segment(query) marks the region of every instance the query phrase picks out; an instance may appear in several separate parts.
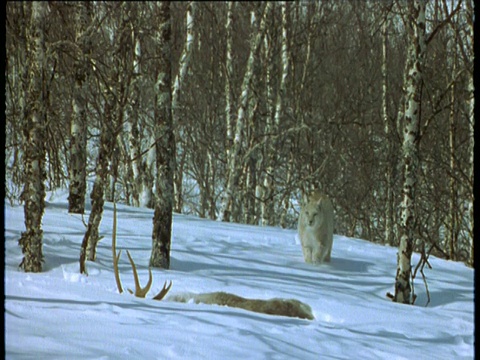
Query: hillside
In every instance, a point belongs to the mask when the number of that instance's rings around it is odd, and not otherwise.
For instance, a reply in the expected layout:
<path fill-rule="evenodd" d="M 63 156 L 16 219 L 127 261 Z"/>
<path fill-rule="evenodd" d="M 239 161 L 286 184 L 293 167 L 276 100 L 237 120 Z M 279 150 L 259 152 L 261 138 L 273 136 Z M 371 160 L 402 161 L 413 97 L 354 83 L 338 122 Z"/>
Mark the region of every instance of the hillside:
<path fill-rule="evenodd" d="M 317 359 L 381 358 L 398 359 L 473 359 L 474 352 L 474 271 L 462 264 L 431 257 L 432 269 L 425 270 L 431 295 L 431 303 L 426 307 L 425 288 L 420 278 L 415 281 L 416 306 L 407 306 L 393 303 L 384 295 L 393 288 L 396 265 L 396 249 L 338 235 L 335 236 L 331 264 L 314 267 L 304 263 L 295 231 L 216 222 L 182 215 L 174 215 L 171 268 L 167 271 L 153 270 L 153 287 L 145 300 L 126 293 L 118 294 L 112 268 L 111 244 L 113 205 L 107 202 L 100 232 L 105 238 L 99 243 L 97 263 L 87 263 L 89 277 L 80 275 L 77 267 L 80 246 L 85 229 L 80 216 L 68 214 L 66 194 L 59 194 L 49 198 L 43 223 L 45 265 L 42 274 L 24 273 L 17 268 L 22 256 L 18 240 L 24 228 L 22 207 L 5 204 L 5 338 L 7 359 L 45 358 L 72 359 Z M 194 293 L 224 291 L 251 298 L 295 298 L 310 305 L 315 317 L 313 321 L 254 313 L 240 309 L 211 305 L 151 300 L 167 279 L 174 281 L 169 296 L 186 292 Z M 118 205 L 117 249 L 129 249 L 137 265 L 142 286 L 147 281 L 153 211 Z M 120 263 L 120 272 L 124 287 L 133 289 L 133 276 L 127 257 L 123 253 Z M 419 259 L 414 253 L 414 264 Z"/>

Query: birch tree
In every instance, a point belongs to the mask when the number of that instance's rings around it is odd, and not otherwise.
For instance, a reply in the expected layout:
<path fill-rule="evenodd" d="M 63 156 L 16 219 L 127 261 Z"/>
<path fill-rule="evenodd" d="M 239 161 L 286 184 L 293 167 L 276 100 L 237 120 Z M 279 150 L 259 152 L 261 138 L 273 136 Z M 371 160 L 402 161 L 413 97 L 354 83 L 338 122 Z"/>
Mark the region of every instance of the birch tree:
<path fill-rule="evenodd" d="M 24 183 L 24 188 L 21 197 L 24 201 L 24 214 L 26 231 L 22 232 L 19 243 L 22 248 L 23 258 L 20 267 L 26 272 L 42 272 L 43 253 L 42 248 L 43 238 L 42 221 L 45 205 L 45 140 L 46 111 L 45 107 L 47 94 L 45 86 L 46 47 L 45 32 L 47 17 L 47 3 L 36 1 L 31 3 L 24 3 L 25 13 L 29 13 L 26 7 L 31 7 L 31 17 L 27 33 L 27 75 L 29 79 L 23 130 Z"/>
<path fill-rule="evenodd" d="M 414 208 L 415 233 L 435 256 L 453 258 L 473 265 L 473 176 L 474 164 L 473 1 L 438 0 L 426 3 L 427 29 L 425 66 L 421 66 L 422 86 L 421 126 L 416 139 L 411 119 L 413 83 L 411 53 L 407 13 L 414 11 L 404 2 L 356 2 L 300 1 L 292 3 L 172 3 L 171 8 L 171 55 L 173 63 L 171 83 L 172 120 L 176 138 L 176 198 L 173 209 L 190 214 L 258 224 L 264 223 L 295 227 L 298 219 L 298 201 L 301 191 L 319 185 L 336 201 L 336 232 L 397 246 L 402 234 L 408 235 L 410 212 Z M 32 3 L 6 2 L 5 196 L 14 204 L 34 193 L 32 186 L 44 175 L 45 189 L 54 191 L 58 186 L 71 186 L 68 207 L 76 198 L 74 173 L 85 170 L 108 175 L 101 188 L 101 175 L 95 178 L 90 235 L 100 240 L 94 224 L 99 224 L 101 199 L 121 201 L 154 209 L 157 168 L 157 151 L 162 152 L 164 135 L 156 135 L 155 125 L 160 123 L 162 103 L 156 77 L 160 71 L 155 34 L 158 4 L 110 2 L 78 3 L 51 2 L 47 4 L 46 44 L 47 54 L 46 65 L 35 60 L 33 66 L 44 66 L 42 105 L 38 107 L 31 66 L 36 44 L 32 39 Z M 45 153 L 44 171 L 26 179 L 35 149 L 32 134 L 41 134 Z M 423 160 L 414 171 L 415 157 L 402 161 L 402 147 L 408 153 L 410 143 Z M 86 134 L 88 142 L 87 167 L 80 157 Z M 44 126 L 33 125 L 32 117 L 37 108 L 48 117 L 36 116 Z M 408 259 L 409 253 L 404 244 L 398 260 Z M 411 205 L 409 184 L 415 191 L 415 206 Z M 41 204 L 38 188 L 31 203 Z M 261 31 L 261 25 L 268 6 L 272 7 Z M 408 265 L 402 265 L 403 279 L 408 276 Z M 288 22 L 285 33 L 284 10 L 285 5 Z M 252 26 L 250 12 L 253 8 L 256 16 Z M 164 174 L 165 164 L 157 180 L 167 178 Z M 260 35 L 259 51 L 254 50 Z M 115 137 L 120 140 L 104 145 Z M 401 179 L 403 167 L 407 178 Z"/>
<path fill-rule="evenodd" d="M 86 185 L 87 129 L 86 106 L 88 91 L 89 61 L 88 56 L 90 52 L 91 39 L 87 31 L 90 24 L 91 15 L 90 10 L 91 4 L 87 2 L 74 3 L 75 9 L 75 41 L 78 48 L 77 55 L 75 59 L 73 75 L 75 82 L 72 103 L 73 111 L 71 124 L 70 145 L 70 158 L 69 175 L 70 179 L 69 190 L 69 212 L 74 213 L 83 214 L 85 206 Z"/>
<path fill-rule="evenodd" d="M 156 159 L 157 176 L 156 180 L 155 207 L 153 220 L 152 247 L 150 262 L 150 266 L 168 269 L 170 265 L 170 252 L 174 197 L 175 146 L 175 139 L 173 130 L 172 115 L 171 56 L 171 38 L 172 34 L 171 23 L 170 2 L 163 1 L 158 4 L 158 17 L 159 27 L 156 34 L 156 44 L 158 56 L 158 64 L 156 88 L 155 119 Z"/>
<path fill-rule="evenodd" d="M 458 241 L 457 220 L 457 183 L 455 174 L 457 165 L 456 164 L 456 127 L 455 104 L 455 95 L 456 85 L 454 80 L 451 86 L 451 101 L 449 117 L 449 134 L 450 168 L 450 176 L 449 183 L 450 197 L 449 220 L 449 239 L 448 250 L 450 259 L 456 259 L 456 249 Z M 457 63 L 456 49 L 455 49 L 454 53 L 452 74 L 454 77 L 457 70 Z M 452 46 L 456 47 L 456 43 Z"/>
<path fill-rule="evenodd" d="M 474 76 L 473 71 L 470 70 L 467 90 L 469 95 L 467 104 L 468 104 L 469 134 L 469 155 L 468 174 L 472 190 L 470 197 L 468 200 L 469 212 L 469 223 L 470 227 L 469 231 L 471 236 L 470 264 L 474 267 L 474 239 L 473 235 L 474 225 L 474 196 L 473 192 L 474 176 L 474 142 L 475 144 L 474 127 L 475 122 L 474 115 L 475 98 L 474 93 Z M 468 23 L 467 38 L 468 44 L 471 44 L 471 48 L 473 48 L 473 33 L 474 35 L 473 26 L 473 0 L 471 1 L 467 1 L 468 15 Z M 473 50 L 472 52 L 472 59 L 473 57 Z"/>
<path fill-rule="evenodd" d="M 467 99 L 466 104 L 466 110 L 468 125 L 468 163 L 466 172 L 468 177 L 469 191 L 469 196 L 467 200 L 468 206 L 468 223 L 469 227 L 468 231 L 471 239 L 471 247 L 470 251 L 469 264 L 474 268 L 474 247 L 475 243 L 474 236 L 474 194 L 473 190 L 474 180 L 474 154 L 475 134 L 474 132 L 475 118 L 474 108 L 475 104 L 475 93 L 473 68 L 474 50 L 473 46 L 474 42 L 474 5 L 473 0 L 466 0 L 466 17 L 465 40 L 460 42 L 460 46 L 464 49 L 466 49 L 465 60 L 467 67 L 468 80 L 466 86 Z"/>
<path fill-rule="evenodd" d="M 125 87 L 122 69 L 126 66 L 122 62 L 121 51 L 124 47 L 121 40 L 125 40 L 124 34 L 128 27 L 128 19 L 125 12 L 124 3 L 119 6 L 120 16 L 120 23 L 116 29 L 113 24 L 107 30 L 111 43 L 110 62 L 105 68 L 103 91 L 103 110 L 101 122 L 100 137 L 99 147 L 95 170 L 95 178 L 93 188 L 90 195 L 92 208 L 90 213 L 86 232 L 82 241 L 80 256 L 80 273 L 87 273 L 86 266 L 86 260 L 95 261 L 97 245 L 101 238 L 99 234 L 99 228 L 103 215 L 105 199 L 105 194 L 108 184 L 108 180 L 109 176 L 115 176 L 116 172 L 116 167 L 110 165 L 117 141 L 118 136 L 124 113 L 123 103 Z"/>
<path fill-rule="evenodd" d="M 408 3 L 408 20 L 406 21 L 409 43 L 407 58 L 406 93 L 405 110 L 404 114 L 403 153 L 404 179 L 402 193 L 403 198 L 401 206 L 401 231 L 400 244 L 398 249 L 397 272 L 395 282 L 395 288 L 394 301 L 399 303 L 412 304 L 411 294 L 412 290 L 410 281 L 412 273 L 411 259 L 415 238 L 415 192 L 417 177 L 416 173 L 419 163 L 418 155 L 420 114 L 421 99 L 422 73 L 426 47 L 425 36 L 425 14 L 426 0 L 416 0 Z"/>
<path fill-rule="evenodd" d="M 266 28 L 266 19 L 269 15 L 272 7 L 272 2 L 267 2 L 261 18 L 260 23 L 257 29 L 257 21 L 254 12 L 252 12 L 253 28 L 258 30 L 252 32 L 250 52 L 242 84 L 240 97 L 238 103 L 237 120 L 236 118 L 235 135 L 233 141 L 233 147 L 228 157 L 226 186 L 224 191 L 219 220 L 229 222 L 231 218 L 234 196 L 238 186 L 238 182 L 241 175 L 242 164 L 238 164 L 239 157 L 243 142 L 243 133 L 245 125 L 247 108 L 248 104 L 250 87 L 252 81 L 254 66 Z"/>
<path fill-rule="evenodd" d="M 386 197 L 385 228 L 385 237 L 384 241 L 386 244 L 393 245 L 394 241 L 393 221 L 394 209 L 393 175 L 394 162 L 392 158 L 393 154 L 392 149 L 393 145 L 392 128 L 389 117 L 388 108 L 388 65 L 388 38 L 389 12 L 385 11 L 382 27 L 382 95 L 382 114 L 384 125 L 386 142 L 385 143 L 387 156 L 385 186 Z"/>
<path fill-rule="evenodd" d="M 472 186 L 472 190 L 469 200 L 468 198 L 469 218 L 469 231 L 471 239 L 471 244 L 469 264 L 474 268 L 474 251 L 475 243 L 473 234 L 474 226 L 474 195 L 473 191 L 474 177 L 474 145 L 475 141 L 474 130 L 474 126 L 475 122 L 474 117 L 474 87 L 473 72 L 469 78 L 468 85 L 468 92 L 470 95 L 468 102 L 469 131 L 469 150 L 470 154 L 469 158 L 468 171 L 469 181 Z"/>
<path fill-rule="evenodd" d="M 287 32 L 287 3 L 283 1 L 281 4 L 282 28 L 281 45 L 281 68 L 280 79 L 273 118 L 273 122 L 269 121 L 271 117 L 267 117 L 267 123 L 266 134 L 276 134 L 280 127 L 281 118 L 283 114 L 283 103 L 286 96 L 286 83 L 288 74 L 289 60 L 287 45 L 288 41 Z M 261 210 L 261 222 L 263 226 L 274 224 L 274 214 L 275 170 L 277 149 L 275 145 L 278 144 L 278 140 L 266 141 L 266 172 L 263 185 L 263 196 Z"/>
<path fill-rule="evenodd" d="M 182 92 L 182 87 L 185 82 L 188 68 L 190 61 L 195 39 L 194 27 L 195 21 L 196 1 L 192 1 L 188 3 L 186 11 L 186 37 L 184 47 L 181 55 L 178 74 L 176 75 L 173 86 L 172 97 L 172 111 L 173 123 L 176 128 L 176 136 L 181 137 L 180 114 L 180 95 Z M 175 171 L 174 181 L 175 187 L 175 211 L 181 213 L 182 211 L 182 193 L 183 173 L 183 169 L 180 168 Z M 184 155 L 186 153 L 186 149 L 182 149 Z"/>
<path fill-rule="evenodd" d="M 106 91 L 105 99 L 104 114 L 105 118 L 102 122 L 99 150 L 95 171 L 96 176 L 90 197 L 92 206 L 89 218 L 86 232 L 82 241 L 82 246 L 80 256 L 80 273 L 86 274 L 86 260 L 95 261 L 96 257 L 96 247 L 101 238 L 99 234 L 99 228 L 103 214 L 105 192 L 108 176 L 110 172 L 109 165 L 109 159 L 111 158 L 117 133 L 116 128 L 115 97 Z"/>
<path fill-rule="evenodd" d="M 5 90 L 5 184 L 5 196 L 13 204 L 18 201 L 25 185 L 23 172 L 24 172 L 22 155 L 24 146 L 23 129 L 26 125 L 27 106 L 30 104 L 28 94 L 29 79 L 28 52 L 29 47 L 27 43 L 28 36 L 30 17 L 31 4 L 16 2 L 9 2 L 6 8 L 6 45 L 7 61 L 5 73 L 6 77 Z"/>
<path fill-rule="evenodd" d="M 225 26 L 226 38 L 226 46 L 225 69 L 226 73 L 225 80 L 225 108 L 226 130 L 226 153 L 227 159 L 229 159 L 233 143 L 233 110 L 234 104 L 232 88 L 233 68 L 233 10 L 235 2 L 230 0 L 227 4 L 227 18 Z"/>
<path fill-rule="evenodd" d="M 153 192 L 155 172 L 155 139 L 150 126 L 149 117 L 152 102 L 153 76 L 149 76 L 150 70 L 148 66 L 148 32 L 145 31 L 144 24 L 151 21 L 146 17 L 151 11 L 154 4 L 150 3 L 146 6 L 131 2 L 127 4 L 129 12 L 131 30 L 129 30 L 131 39 L 127 48 L 131 48 L 127 58 L 132 61 L 131 67 L 132 79 L 130 90 L 128 97 L 129 104 L 126 108 L 126 125 L 128 149 L 127 170 L 128 174 L 126 187 L 131 191 L 131 198 L 133 206 L 154 209 L 154 199 Z"/>
<path fill-rule="evenodd" d="M 132 83 L 131 106 L 131 110 L 127 116 L 127 124 L 129 151 L 128 171 L 131 175 L 132 182 L 131 187 L 131 193 L 132 205 L 138 207 L 143 207 L 147 205 L 141 200 L 146 197 L 142 196 L 144 189 L 144 180 L 143 162 L 141 154 L 141 149 L 139 125 L 139 119 L 141 88 L 143 84 L 142 63 L 142 43 L 137 28 L 132 26 L 131 33 L 134 46 L 133 57 L 133 69 L 134 79 Z"/>

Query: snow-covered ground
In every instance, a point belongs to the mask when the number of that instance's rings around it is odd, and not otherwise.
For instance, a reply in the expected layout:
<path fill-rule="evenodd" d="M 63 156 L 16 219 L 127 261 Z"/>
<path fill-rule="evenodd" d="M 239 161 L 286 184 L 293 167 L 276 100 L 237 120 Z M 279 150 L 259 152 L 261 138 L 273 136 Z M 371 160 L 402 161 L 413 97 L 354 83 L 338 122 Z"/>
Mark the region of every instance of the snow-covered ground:
<path fill-rule="evenodd" d="M 335 236 L 331 264 L 319 266 L 304 264 L 296 231 L 222 223 L 181 215 L 174 215 L 171 270 L 153 269 L 154 283 L 146 299 L 137 298 L 127 292 L 118 294 L 112 269 L 111 241 L 113 205 L 107 202 L 100 232 L 105 238 L 99 243 L 97 263 L 88 262 L 89 277 L 79 274 L 78 256 L 85 228 L 79 215 L 68 215 L 66 193 L 49 198 L 43 222 L 45 263 L 43 274 L 24 273 L 17 268 L 23 257 L 17 240 L 24 229 L 23 206 L 11 207 L 5 200 L 5 338 L 7 359 L 460 359 L 472 359 L 474 355 L 474 271 L 463 264 L 430 257 L 431 269 L 425 269 L 431 296 L 431 303 L 426 308 L 427 297 L 421 276 L 415 282 L 416 306 L 407 306 L 391 302 L 384 294 L 392 292 L 396 267 L 396 249 L 342 236 Z M 151 300 L 167 280 L 174 281 L 170 293 L 224 291 L 251 298 L 295 298 L 310 305 L 315 317 L 313 321 L 261 314 L 223 306 Z M 142 286 L 147 282 L 153 211 L 118 205 L 118 228 L 117 249 L 129 249 L 137 265 Z M 134 288 L 132 271 L 124 250 L 119 265 L 124 288 Z M 415 253 L 414 264 L 419 260 Z"/>

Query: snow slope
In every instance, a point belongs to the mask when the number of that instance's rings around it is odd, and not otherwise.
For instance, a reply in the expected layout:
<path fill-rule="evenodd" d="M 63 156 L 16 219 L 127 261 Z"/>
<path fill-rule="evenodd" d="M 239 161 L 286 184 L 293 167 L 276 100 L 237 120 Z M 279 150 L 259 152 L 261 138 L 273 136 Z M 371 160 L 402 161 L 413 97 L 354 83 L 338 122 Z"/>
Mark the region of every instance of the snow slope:
<path fill-rule="evenodd" d="M 68 215 L 66 194 L 57 194 L 49 199 L 44 218 L 44 272 L 40 274 L 24 273 L 17 268 L 23 257 L 17 241 L 24 228 L 22 207 L 5 204 L 5 327 L 6 359 L 320 359 L 473 359 L 474 352 L 474 271 L 461 264 L 431 257 L 432 270 L 425 269 L 432 300 L 427 308 L 425 288 L 420 278 L 415 281 L 416 306 L 408 306 L 392 303 L 384 294 L 392 292 L 396 266 L 396 249 L 377 245 L 362 240 L 335 236 L 331 264 L 316 266 L 304 264 L 296 231 L 222 223 L 181 215 L 174 215 L 171 270 L 153 269 L 154 283 L 146 299 L 136 298 L 127 292 L 118 294 L 112 270 L 111 238 L 113 206 L 107 202 L 100 232 L 105 238 L 99 243 L 97 263 L 87 263 L 89 277 L 79 275 L 79 250 L 85 229 L 80 215 Z M 295 298 L 310 305 L 316 317 L 313 321 L 254 313 L 245 310 L 213 305 L 151 300 L 166 280 L 174 281 L 170 293 L 227 291 L 245 297 L 266 299 L 276 297 Z M 117 249 L 129 249 L 137 265 L 142 286 L 147 282 L 153 211 L 118 205 Z M 132 271 L 124 251 L 119 264 L 124 288 L 134 288 Z M 414 264 L 419 260 L 415 253 Z"/>

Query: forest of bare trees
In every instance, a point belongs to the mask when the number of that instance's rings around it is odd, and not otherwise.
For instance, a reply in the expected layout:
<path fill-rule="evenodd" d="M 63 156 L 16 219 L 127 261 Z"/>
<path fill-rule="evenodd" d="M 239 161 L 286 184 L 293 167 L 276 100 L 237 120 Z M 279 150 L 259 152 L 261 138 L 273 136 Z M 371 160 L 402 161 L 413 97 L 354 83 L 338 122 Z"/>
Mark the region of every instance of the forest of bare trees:
<path fill-rule="evenodd" d="M 46 191 L 69 188 L 69 212 L 84 213 L 86 201 L 92 203 L 82 249 L 83 259 L 94 260 L 104 200 L 155 209 L 153 244 L 158 236 L 158 257 L 152 253 L 151 265 L 167 267 L 172 211 L 225 221 L 296 228 L 301 194 L 318 187 L 331 197 L 335 211 L 335 233 L 393 246 L 402 246 L 402 253 L 421 250 L 473 266 L 473 147 L 474 143 L 473 28 L 473 0 L 345 1 L 243 2 L 8 2 L 6 6 L 6 102 L 5 189 L 7 201 L 24 205 L 26 230 L 20 241 L 25 257 L 22 266 L 27 272 L 41 270 L 41 219 Z"/>

